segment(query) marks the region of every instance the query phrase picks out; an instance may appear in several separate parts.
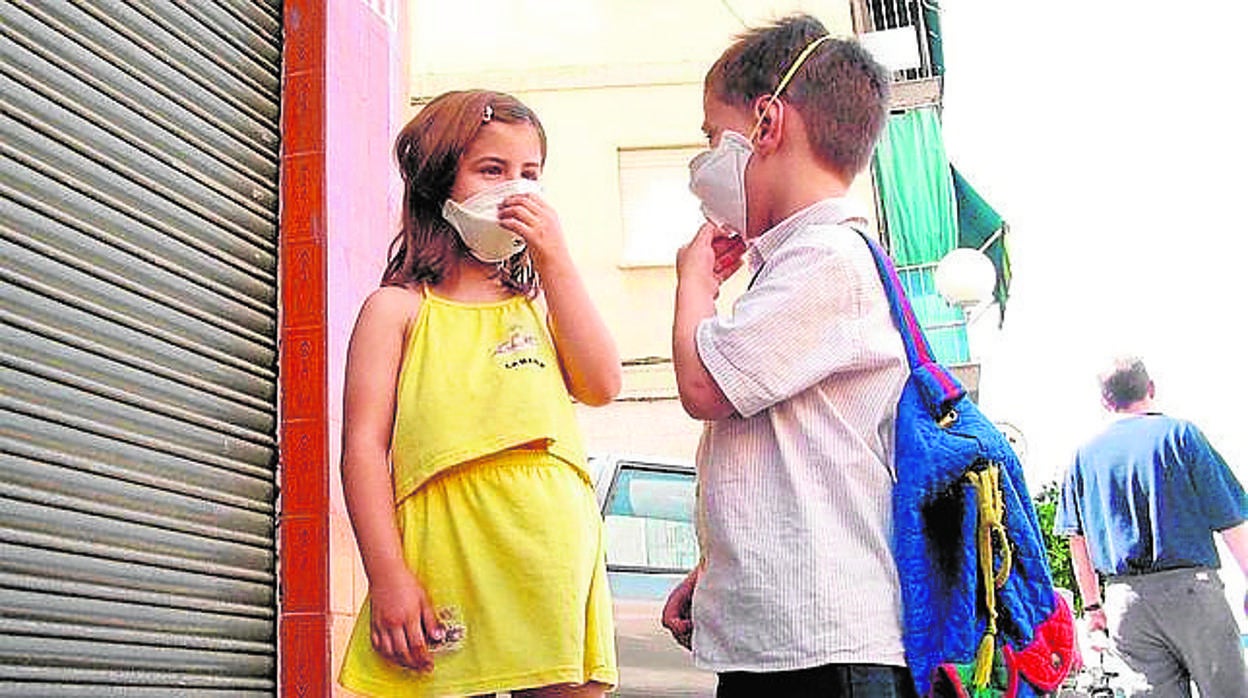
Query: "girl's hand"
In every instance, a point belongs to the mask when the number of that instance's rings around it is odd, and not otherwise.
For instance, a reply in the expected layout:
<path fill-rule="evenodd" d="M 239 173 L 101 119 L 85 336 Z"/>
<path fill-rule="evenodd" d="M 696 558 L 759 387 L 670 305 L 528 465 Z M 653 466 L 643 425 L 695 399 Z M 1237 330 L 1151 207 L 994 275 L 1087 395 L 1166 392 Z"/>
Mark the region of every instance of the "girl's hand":
<path fill-rule="evenodd" d="M 429 645 L 440 643 L 444 636 L 444 630 L 437 619 L 433 606 L 424 588 L 411 573 L 404 569 L 381 584 L 370 584 L 371 624 L 371 644 L 383 658 L 398 665 L 423 672 L 434 668 Z"/>
<path fill-rule="evenodd" d="M 540 262 L 545 255 L 563 248 L 564 239 L 560 222 L 556 211 L 540 195 L 531 193 L 508 196 L 499 207 L 499 222 L 502 227 L 524 238 L 534 257 L 534 262 Z"/>

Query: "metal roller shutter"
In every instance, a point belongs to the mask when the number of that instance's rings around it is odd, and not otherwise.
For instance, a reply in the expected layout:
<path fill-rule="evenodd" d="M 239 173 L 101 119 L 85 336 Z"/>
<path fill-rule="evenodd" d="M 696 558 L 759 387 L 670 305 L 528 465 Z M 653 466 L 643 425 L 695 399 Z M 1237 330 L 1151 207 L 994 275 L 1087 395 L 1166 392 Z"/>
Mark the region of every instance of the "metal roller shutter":
<path fill-rule="evenodd" d="M 277 0 L 0 0 L 0 421 L 0 696 L 261 696 L 276 691 L 275 498 L 278 112 L 281 2 Z"/>

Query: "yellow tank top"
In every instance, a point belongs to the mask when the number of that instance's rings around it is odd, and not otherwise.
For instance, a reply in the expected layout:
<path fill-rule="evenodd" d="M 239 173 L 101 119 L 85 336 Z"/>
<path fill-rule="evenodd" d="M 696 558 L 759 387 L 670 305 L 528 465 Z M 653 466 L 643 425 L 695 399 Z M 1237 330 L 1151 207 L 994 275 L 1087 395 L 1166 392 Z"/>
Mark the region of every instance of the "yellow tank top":
<path fill-rule="evenodd" d="M 463 303 L 441 298 L 426 290 L 418 316 L 409 333 L 397 387 L 395 420 L 391 454 L 396 501 L 406 497 L 439 472 L 453 466 L 519 446 L 542 448 L 586 473 L 586 461 L 573 406 L 564 382 L 561 368 L 541 313 L 529 299 L 519 296 L 492 303 Z"/>

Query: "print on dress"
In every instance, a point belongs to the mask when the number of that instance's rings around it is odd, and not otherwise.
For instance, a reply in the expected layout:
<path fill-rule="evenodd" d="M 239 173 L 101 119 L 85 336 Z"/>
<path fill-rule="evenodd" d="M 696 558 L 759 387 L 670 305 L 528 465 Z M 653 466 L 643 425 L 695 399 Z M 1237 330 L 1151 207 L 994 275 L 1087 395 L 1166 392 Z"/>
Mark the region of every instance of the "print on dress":
<path fill-rule="evenodd" d="M 495 358 L 504 369 L 518 369 L 528 366 L 544 369 L 547 364 L 539 355 L 540 345 L 538 338 L 524 327 L 517 325 L 512 325 L 508 331 L 508 339 L 496 345 L 493 353 Z"/>

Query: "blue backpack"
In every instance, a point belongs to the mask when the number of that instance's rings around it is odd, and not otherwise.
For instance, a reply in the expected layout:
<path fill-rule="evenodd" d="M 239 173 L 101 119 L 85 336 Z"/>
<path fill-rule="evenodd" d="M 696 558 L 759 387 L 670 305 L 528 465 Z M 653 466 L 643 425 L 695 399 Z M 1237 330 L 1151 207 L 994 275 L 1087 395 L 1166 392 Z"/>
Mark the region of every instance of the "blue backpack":
<path fill-rule="evenodd" d="M 1019 461 L 1002 432 L 980 412 L 958 381 L 934 359 L 889 257 L 870 237 L 863 235 L 872 251 L 897 326 L 905 344 L 910 372 L 898 404 L 895 442 L 896 480 L 893 496 L 893 549 L 902 590 L 904 650 L 920 696 L 1032 696 L 1057 690 L 1077 660 L 1072 611 L 1053 586 L 1042 535 Z"/>

